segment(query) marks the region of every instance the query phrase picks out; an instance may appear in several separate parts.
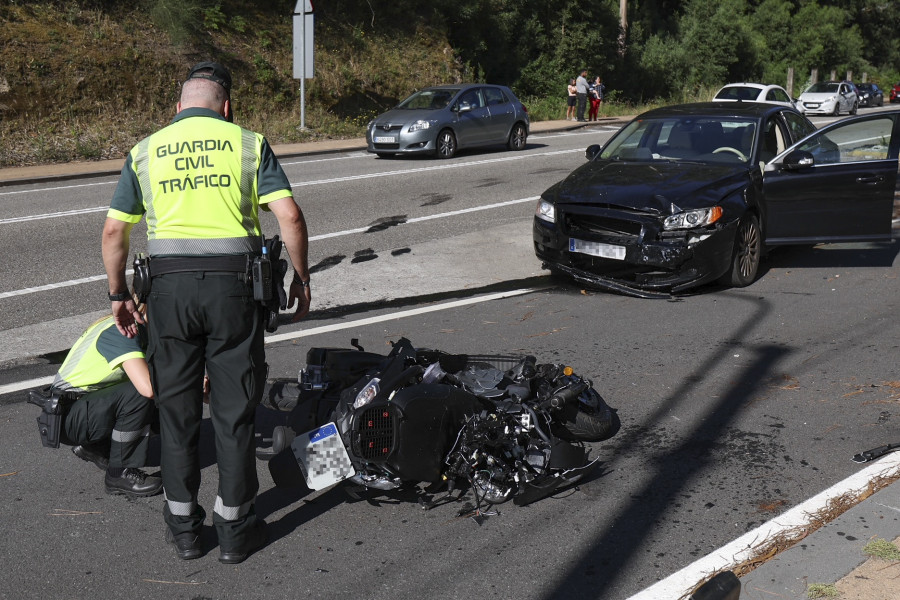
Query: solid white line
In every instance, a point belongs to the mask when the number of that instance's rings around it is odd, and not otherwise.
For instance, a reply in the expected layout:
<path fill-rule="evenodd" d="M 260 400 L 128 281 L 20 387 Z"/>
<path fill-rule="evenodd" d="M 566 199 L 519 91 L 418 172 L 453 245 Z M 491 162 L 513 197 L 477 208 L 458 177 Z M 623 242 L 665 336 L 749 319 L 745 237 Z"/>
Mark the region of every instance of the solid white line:
<path fill-rule="evenodd" d="M 55 191 L 102 185 L 109 185 L 116 184 L 118 181 L 108 181 L 106 182 L 95 182 L 83 184 L 50 187 L 22 190 L 8 191 L 0 192 L 0 196 L 20 194 L 31 193 L 41 193 L 51 191 Z"/>
<path fill-rule="evenodd" d="M 46 386 L 52 384 L 55 376 L 49 376 L 4 385 L 0 385 L 0 395 L 22 391 Z"/>
<path fill-rule="evenodd" d="M 530 154 L 520 154 L 506 157 L 455 163 L 444 163 L 432 166 L 388 171 L 366 174 L 362 174 L 296 183 L 291 184 L 291 188 L 323 184 L 344 182 L 411 174 L 468 167 L 503 162 L 523 160 L 531 158 L 579 152 L 583 152 L 583 149 L 572 149 Z"/>
<path fill-rule="evenodd" d="M 531 293 L 540 288 L 527 288 L 503 292 L 456 301 L 397 312 L 344 323 L 340 323 L 266 337 L 267 344 L 316 335 L 330 332 L 392 320 L 400 319 L 465 306 Z"/>
<path fill-rule="evenodd" d="M 537 201 L 540 197 L 534 196 L 485 205 L 408 219 L 403 224 L 409 224 L 470 213 Z M 59 288 L 89 283 L 105 279 L 107 275 L 98 275 L 67 281 L 0 293 L 0 299 L 53 290 Z M 309 237 L 310 242 L 367 232 L 373 225 Z M 128 270 L 125 275 L 129 275 L 134 271 Z"/>
<path fill-rule="evenodd" d="M 81 209 L 36 215 L 30 215 L 19 217 L 15 217 L 4 219 L 0 219 L 0 224 L 16 223 L 21 222 L 44 219 L 51 218 L 56 218 L 82 214 L 107 211 L 109 210 L 109 206 L 98 207 Z"/>
<path fill-rule="evenodd" d="M 885 477 L 892 477 L 900 472 L 900 454 L 895 453 L 881 459 L 864 469 L 789 510 L 633 596 L 627 600 L 678 600 L 686 596 L 695 586 L 708 577 L 721 571 L 730 569 L 753 557 L 768 542 L 782 536 L 790 537 L 791 533 L 809 525 L 816 515 L 827 509 L 832 500 L 849 495 L 858 496 L 868 490 L 870 482 Z"/>
<path fill-rule="evenodd" d="M 78 279 L 49 284 L 6 292 L 0 292 L 0 299 L 31 294 L 44 291 L 50 291 L 59 288 L 72 286 L 104 280 L 108 277 L 104 274 Z M 130 269 L 125 272 L 126 276 L 133 274 L 133 270 Z"/>
<path fill-rule="evenodd" d="M 282 334 L 268 336 L 264 339 L 266 344 L 270 344 L 295 339 L 388 321 L 477 304 L 532 293 L 540 288 L 525 288 L 481 296 L 392 313 L 353 321 L 345 322 Z M 53 376 L 41 378 L 8 384 L 0 385 L 0 395 L 17 392 L 50 384 L 53 380 Z"/>

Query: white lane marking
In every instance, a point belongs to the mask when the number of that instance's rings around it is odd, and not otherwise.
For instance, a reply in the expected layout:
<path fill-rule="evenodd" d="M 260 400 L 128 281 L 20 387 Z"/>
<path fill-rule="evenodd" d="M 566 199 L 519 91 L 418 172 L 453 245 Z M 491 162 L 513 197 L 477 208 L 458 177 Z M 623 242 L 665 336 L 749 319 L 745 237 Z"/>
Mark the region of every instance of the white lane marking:
<path fill-rule="evenodd" d="M 534 202 L 538 200 L 539 196 L 534 196 L 486 205 L 431 215 L 422 216 L 409 219 L 401 224 L 409 224 L 456 216 L 464 214 L 504 207 L 529 202 Z M 61 287 L 66 287 L 103 280 L 107 275 L 96 275 L 83 278 L 48 284 L 40 286 L 5 292 L 0 292 L 0 299 L 31 294 L 44 291 L 49 291 Z M 367 232 L 373 225 L 358 228 L 319 235 L 308 238 L 310 242 Z M 125 275 L 129 275 L 134 271 L 128 270 Z"/>
<path fill-rule="evenodd" d="M 406 318 L 429 313 L 452 309 L 532 293 L 541 288 L 524 288 L 438 304 L 412 309 L 346 322 L 339 323 L 265 337 L 265 343 L 269 344 L 369 325 L 381 322 Z M 40 378 L 0 385 L 0 395 L 17 392 L 43 386 L 52 383 L 54 376 Z"/>
<path fill-rule="evenodd" d="M 58 288 L 74 286 L 97 281 L 106 280 L 107 276 L 104 274 L 55 283 L 5 292 L 0 292 L 0 299 L 31 294 L 46 291 L 51 291 Z M 125 274 L 128 276 L 132 274 L 134 270 L 128 269 Z"/>
<path fill-rule="evenodd" d="M 84 184 L 80 184 L 63 186 L 57 186 L 24 190 L 6 191 L 0 192 L 0 196 L 14 195 L 19 194 L 52 192 L 56 191 L 103 185 L 112 185 L 117 183 L 117 181 L 108 181 L 104 182 L 93 182 Z"/>
<path fill-rule="evenodd" d="M 54 213 L 48 213 L 37 215 L 28 215 L 20 217 L 15 217 L 4 219 L 0 219 L 0 224 L 5 224 L 52 218 L 56 218 L 89 213 L 100 212 L 109 210 L 109 206 L 103 206 L 101 207 L 97 207 L 58 212 Z"/>
<path fill-rule="evenodd" d="M 521 154 L 513 156 L 439 165 L 341 177 L 315 180 L 290 184 L 292 188 L 384 177 L 398 176 L 440 170 L 462 168 L 472 166 L 480 166 L 497 162 L 505 162 L 530 158 L 560 155 L 584 151 L 579 149 L 570 149 L 544 152 L 535 154 Z M 0 219 L 0 225 L 45 219 L 58 218 L 81 214 L 107 211 L 109 205 L 75 210 Z M 105 185 L 117 182 L 105 182 L 79 185 L 10 192 L 0 192 L 0 196 L 5 194 L 24 193 L 32 192 L 37 193 L 69 189 L 94 185 Z"/>
<path fill-rule="evenodd" d="M 829 507 L 832 501 L 847 496 L 858 497 L 869 489 L 870 482 L 895 475 L 900 471 L 900 455 L 893 454 L 876 461 L 871 465 L 740 537 L 631 597 L 627 600 L 678 600 L 687 596 L 697 584 L 715 573 L 732 568 L 751 558 L 768 542 L 781 537 L 798 540 L 796 533 L 812 523 L 816 517 Z"/>
<path fill-rule="evenodd" d="M 375 178 L 396 176 L 452 169 L 496 163 L 522 160 L 531 158 L 558 155 L 584 151 L 580 149 L 570 149 L 533 154 L 510 156 L 502 158 L 489 159 L 455 163 L 447 163 L 426 167 L 422 167 L 348 176 L 295 183 L 291 184 L 292 187 L 299 187 L 360 180 Z"/>

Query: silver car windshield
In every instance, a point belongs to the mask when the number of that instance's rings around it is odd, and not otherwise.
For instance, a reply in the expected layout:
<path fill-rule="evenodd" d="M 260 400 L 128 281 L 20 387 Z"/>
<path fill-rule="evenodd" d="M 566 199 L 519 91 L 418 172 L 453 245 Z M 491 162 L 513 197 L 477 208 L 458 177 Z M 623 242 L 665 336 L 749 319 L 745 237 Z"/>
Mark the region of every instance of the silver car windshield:
<path fill-rule="evenodd" d="M 719 163 L 748 163 L 752 154 L 757 125 L 756 121 L 734 118 L 700 117 L 686 117 L 678 116 L 669 118 L 645 119 L 634 121 L 621 130 L 604 148 L 598 158 L 602 160 L 655 161 L 661 160 Z"/>
<path fill-rule="evenodd" d="M 415 93 L 400 103 L 396 108 L 399 109 L 427 109 L 432 110 L 445 108 L 451 100 L 459 91 L 459 89 L 441 89 L 437 90 L 431 89 L 426 89 Z"/>

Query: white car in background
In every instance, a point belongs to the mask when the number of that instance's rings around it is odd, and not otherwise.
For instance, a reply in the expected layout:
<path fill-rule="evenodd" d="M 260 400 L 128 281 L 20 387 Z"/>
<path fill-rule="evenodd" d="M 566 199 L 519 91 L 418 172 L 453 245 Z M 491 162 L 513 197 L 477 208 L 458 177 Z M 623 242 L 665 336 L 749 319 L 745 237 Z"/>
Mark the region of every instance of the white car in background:
<path fill-rule="evenodd" d="M 732 101 L 759 102 L 780 105 L 795 108 L 795 104 L 785 89 L 776 85 L 743 82 L 725 85 L 714 95 L 714 101 Z"/>
<path fill-rule="evenodd" d="M 842 111 L 852 115 L 856 114 L 858 109 L 858 95 L 854 84 L 848 81 L 837 82 L 833 81 L 815 83 L 808 87 L 800 96 L 797 103 L 797 110 L 806 115 L 817 114 L 838 116 Z"/>

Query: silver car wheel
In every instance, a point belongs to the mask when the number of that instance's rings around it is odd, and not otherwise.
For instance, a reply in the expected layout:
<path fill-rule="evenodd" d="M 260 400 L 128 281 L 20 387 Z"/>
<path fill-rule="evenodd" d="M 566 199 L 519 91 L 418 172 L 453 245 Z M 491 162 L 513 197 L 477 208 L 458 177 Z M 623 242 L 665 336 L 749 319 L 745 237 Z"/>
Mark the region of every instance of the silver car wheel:
<path fill-rule="evenodd" d="M 516 151 L 525 149 L 527 142 L 527 133 L 525 127 L 522 123 L 516 123 L 511 131 L 508 143 L 508 149 Z"/>
<path fill-rule="evenodd" d="M 436 155 L 440 158 L 446 159 L 451 158 L 455 155 L 457 148 L 457 142 L 454 134 L 450 129 L 445 129 L 438 134 L 436 145 Z"/>

